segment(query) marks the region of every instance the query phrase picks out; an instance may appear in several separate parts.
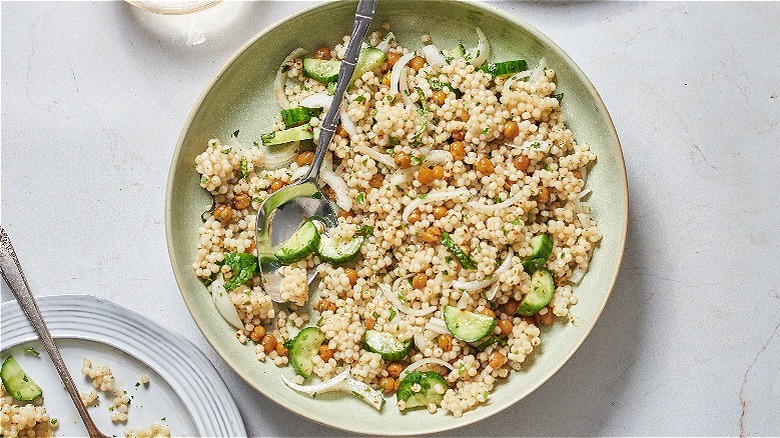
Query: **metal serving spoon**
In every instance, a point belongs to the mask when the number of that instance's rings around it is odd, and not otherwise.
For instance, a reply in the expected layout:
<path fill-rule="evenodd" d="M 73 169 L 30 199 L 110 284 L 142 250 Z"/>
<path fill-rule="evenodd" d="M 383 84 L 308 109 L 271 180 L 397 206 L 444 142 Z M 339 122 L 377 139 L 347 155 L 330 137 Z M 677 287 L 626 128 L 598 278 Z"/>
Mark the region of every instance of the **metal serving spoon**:
<path fill-rule="evenodd" d="M 295 231 L 303 220 L 312 216 L 324 217 L 333 224 L 337 223 L 336 209 L 322 193 L 318 184 L 318 178 L 321 166 L 331 140 L 337 127 L 338 111 L 345 91 L 354 72 L 363 40 L 372 21 L 378 0 L 360 0 L 357 7 L 353 29 L 339 73 L 335 91 L 330 107 L 323 119 L 320 134 L 313 161 L 306 175 L 296 183 L 280 189 L 265 200 L 258 211 L 256 225 L 256 245 L 261 278 L 265 290 L 273 300 L 279 302 L 283 301 L 279 292 L 281 277 L 277 272 L 281 265 L 274 256 L 274 246 L 285 242 Z"/>
<path fill-rule="evenodd" d="M 4 229 L 0 226 L 0 269 L 2 275 L 28 319 L 37 333 L 44 347 L 52 361 L 86 428 L 90 438 L 109 438 L 98 429 L 81 400 L 79 392 L 76 387 L 58 350 L 41 314 L 36 301 L 30 289 L 10 240 Z"/>

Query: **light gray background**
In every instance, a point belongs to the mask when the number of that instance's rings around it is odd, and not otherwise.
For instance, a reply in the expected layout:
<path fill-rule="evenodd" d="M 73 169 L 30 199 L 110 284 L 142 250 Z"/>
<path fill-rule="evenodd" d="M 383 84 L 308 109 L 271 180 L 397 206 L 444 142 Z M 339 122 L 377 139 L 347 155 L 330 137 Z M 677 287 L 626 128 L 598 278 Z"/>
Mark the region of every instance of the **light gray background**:
<path fill-rule="evenodd" d="M 493 418 L 454 432 L 458 435 L 780 435 L 780 224 L 780 4 L 764 3 L 509 3 L 496 4 L 550 36 L 581 66 L 604 98 L 620 134 L 629 176 L 631 217 L 624 263 L 613 294 L 596 328 L 569 363 L 535 393 Z M 91 293 L 144 313 L 193 340 L 212 360 L 231 389 L 252 435 L 340 435 L 286 411 L 248 387 L 219 359 L 200 334 L 181 300 L 169 265 L 163 226 L 164 189 L 173 147 L 195 100 L 222 63 L 257 31 L 311 3 L 275 2 L 219 5 L 209 20 L 193 17 L 164 18 L 135 10 L 125 3 L 2 3 L 2 225 L 10 234 L 35 294 Z M 13 298 L 3 283 L 2 300 Z M 205 42 L 192 46 L 202 32 Z"/>

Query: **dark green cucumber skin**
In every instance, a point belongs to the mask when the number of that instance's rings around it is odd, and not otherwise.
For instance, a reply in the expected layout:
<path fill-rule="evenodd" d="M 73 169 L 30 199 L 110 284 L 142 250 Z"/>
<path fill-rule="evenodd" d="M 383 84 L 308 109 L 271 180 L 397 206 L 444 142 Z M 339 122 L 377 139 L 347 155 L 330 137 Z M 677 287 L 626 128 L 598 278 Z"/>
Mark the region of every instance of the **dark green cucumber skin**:
<path fill-rule="evenodd" d="M 407 355 L 411 348 L 412 344 L 411 340 L 404 342 L 398 341 L 393 338 L 394 343 L 401 345 L 401 348 L 390 351 L 382 345 L 377 345 L 377 342 L 372 342 L 380 336 L 390 335 L 385 333 L 372 330 L 366 330 L 363 339 L 363 344 L 367 350 L 381 355 L 384 361 L 397 361 L 402 359 Z M 376 332 L 376 335 L 371 334 Z"/>
<path fill-rule="evenodd" d="M 533 238 L 531 242 L 534 253 L 530 256 L 525 258 L 522 263 L 526 272 L 531 275 L 536 271 L 543 268 L 551 255 L 553 247 L 553 241 L 546 233 Z"/>
<path fill-rule="evenodd" d="M 315 252 L 320 242 L 320 236 L 315 227 L 311 221 L 305 221 L 301 226 L 298 231 L 291 236 L 289 240 L 282 245 L 274 255 L 278 259 L 280 263 L 287 265 L 303 260 Z M 311 234 L 310 240 L 305 241 L 308 242 L 301 247 L 292 248 L 288 246 L 297 242 L 291 242 L 298 238 L 303 231 Z"/>
<path fill-rule="evenodd" d="M 307 366 L 311 363 L 311 357 L 317 353 L 317 348 L 325 338 L 323 333 L 317 327 L 307 327 L 300 331 L 290 343 L 289 355 L 291 364 L 297 373 L 306 378 L 310 378 L 312 369 Z M 301 357 L 307 353 L 303 351 L 306 346 L 305 344 L 311 336 L 316 336 L 319 335 L 322 339 L 312 351 L 312 356 L 306 358 L 309 363 L 305 365 L 301 363 L 303 358 Z"/>
<path fill-rule="evenodd" d="M 11 354 L 3 362 L 0 372 L 0 378 L 8 394 L 15 399 L 21 401 L 31 401 L 42 395 L 42 390 L 21 368 Z M 17 383 L 26 386 L 24 393 L 17 387 Z M 16 382 L 17 379 L 20 379 L 24 382 Z M 13 373 L 16 375 L 11 375 Z"/>
<path fill-rule="evenodd" d="M 476 264 L 472 258 L 464 253 L 462 249 L 453 241 L 450 235 L 446 232 L 442 232 L 441 237 L 441 242 L 452 254 L 459 262 L 464 269 L 476 269 Z"/>
<path fill-rule="evenodd" d="M 492 334 L 494 328 L 498 319 L 460 309 L 450 306 L 446 306 L 444 312 L 444 318 L 446 326 L 455 337 L 466 342 L 476 342 Z M 469 336 L 463 333 L 464 329 L 458 322 L 462 321 L 475 320 L 482 321 L 490 319 L 489 324 L 479 330 L 479 335 Z M 474 328 L 466 328 L 467 331 L 471 331 Z"/>
<path fill-rule="evenodd" d="M 284 109 L 281 112 L 281 116 L 286 129 L 296 127 L 306 123 L 311 119 L 312 115 L 310 109 L 306 107 L 294 107 L 296 108 Z"/>
<path fill-rule="evenodd" d="M 527 64 L 525 60 L 513 60 L 511 61 L 507 61 L 496 63 L 489 63 L 481 66 L 476 70 L 482 71 L 491 75 L 494 77 L 504 76 L 514 74 L 523 71 L 527 69 Z"/>
<path fill-rule="evenodd" d="M 426 406 L 430 403 L 440 403 L 443 398 L 443 394 L 436 394 L 434 387 L 437 384 L 441 384 L 445 390 L 449 388 L 447 381 L 440 375 L 433 371 L 414 371 L 404 378 L 400 384 L 397 393 L 398 400 L 406 402 L 406 409 L 422 406 Z M 412 392 L 412 387 L 416 383 L 422 387 L 419 393 Z"/>
<path fill-rule="evenodd" d="M 555 289 L 554 283 L 554 279 L 551 272 L 546 269 L 542 268 L 532 274 L 531 283 L 532 290 L 522 299 L 516 313 L 522 316 L 534 316 L 538 311 L 547 306 L 553 297 Z"/>
<path fill-rule="evenodd" d="M 304 124 L 294 127 L 261 135 L 261 140 L 265 146 L 272 146 L 299 141 L 311 139 L 313 138 L 313 128 L 305 122 Z"/>

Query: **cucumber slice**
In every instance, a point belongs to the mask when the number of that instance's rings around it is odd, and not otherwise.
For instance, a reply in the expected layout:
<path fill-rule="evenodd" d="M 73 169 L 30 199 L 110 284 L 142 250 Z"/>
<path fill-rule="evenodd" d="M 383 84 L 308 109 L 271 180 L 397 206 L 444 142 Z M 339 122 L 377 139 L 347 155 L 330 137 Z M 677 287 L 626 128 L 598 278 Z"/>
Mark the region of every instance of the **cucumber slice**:
<path fill-rule="evenodd" d="M 342 62 L 335 60 L 323 60 L 312 58 L 304 58 L 302 62 L 304 74 L 322 83 L 328 83 L 337 81 L 340 68 Z"/>
<path fill-rule="evenodd" d="M 441 242 L 444 246 L 448 248 L 453 255 L 459 262 L 464 269 L 476 269 L 476 264 L 473 259 L 464 252 L 452 239 L 448 232 L 442 232 L 441 237 Z"/>
<path fill-rule="evenodd" d="M 523 71 L 527 69 L 527 64 L 525 60 L 514 60 L 512 61 L 508 61 L 496 63 L 489 63 L 481 66 L 476 70 L 482 71 L 496 77 L 509 75 Z"/>
<path fill-rule="evenodd" d="M 21 368 L 13 356 L 8 356 L 0 369 L 0 375 L 3 385 L 8 393 L 15 399 L 21 401 L 31 401 L 42 395 L 42 390 Z"/>
<path fill-rule="evenodd" d="M 334 264 L 341 264 L 349 262 L 355 259 L 360 252 L 360 249 L 364 240 L 364 236 L 358 236 L 348 241 L 338 240 L 326 236 L 322 236 L 317 247 L 317 253 L 322 260 Z"/>
<path fill-rule="evenodd" d="M 394 335 L 386 332 L 382 332 L 374 330 L 366 330 L 363 340 L 366 349 L 372 352 L 380 354 L 385 361 L 395 361 L 403 359 L 407 354 L 411 348 L 412 344 L 411 340 L 404 342 L 397 340 Z"/>
<path fill-rule="evenodd" d="M 418 371 L 414 371 L 404 378 L 401 382 L 397 391 L 397 400 L 405 402 L 405 409 L 409 409 L 434 403 L 438 405 L 442 401 L 444 394 L 449 387 L 448 382 L 439 374 L 433 371 L 428 371 L 424 372 Z M 413 385 L 418 384 L 420 388 L 419 392 L 413 392 Z M 436 386 L 441 386 L 438 391 Z"/>
<path fill-rule="evenodd" d="M 277 131 L 261 135 L 261 139 L 264 146 L 270 146 L 293 142 L 294 141 L 299 141 L 313 139 L 313 129 L 308 123 L 303 125 L 279 131 Z"/>
<path fill-rule="evenodd" d="M 296 127 L 309 122 L 315 111 L 306 107 L 295 107 L 297 108 L 283 109 L 281 113 L 282 120 L 285 125 L 285 128 L 289 128 Z"/>
<path fill-rule="evenodd" d="M 444 312 L 444 318 L 447 329 L 456 337 L 466 342 L 474 342 L 483 338 L 491 334 L 497 322 L 496 318 L 485 315 L 463 310 L 450 306 L 446 306 Z"/>
<path fill-rule="evenodd" d="M 453 58 L 456 59 L 462 58 L 465 56 L 466 52 L 465 45 L 464 47 L 463 43 L 459 43 L 457 47 L 453 49 L 451 53 Z"/>
<path fill-rule="evenodd" d="M 538 311 L 547 306 L 553 297 L 555 287 L 553 277 L 551 273 L 546 269 L 542 268 L 533 273 L 531 277 L 531 291 L 523 297 L 516 313 L 523 316 L 534 316 Z"/>
<path fill-rule="evenodd" d="M 542 234 L 531 238 L 530 245 L 533 251 L 532 255 L 524 259 L 523 262 L 524 269 L 529 275 L 538 270 L 543 268 L 552 253 L 553 245 L 552 239 L 546 234 Z"/>
<path fill-rule="evenodd" d="M 320 242 L 320 236 L 315 225 L 307 219 L 299 228 L 285 243 L 281 245 L 274 255 L 282 264 L 287 265 L 303 260 L 313 253 L 317 248 Z"/>
<path fill-rule="evenodd" d="M 353 81 L 361 77 L 366 72 L 377 69 L 386 61 L 386 54 L 377 48 L 370 47 L 362 49 L 351 80 Z"/>
<path fill-rule="evenodd" d="M 318 348 L 325 340 L 325 335 L 316 327 L 307 327 L 300 331 L 291 342 L 289 352 L 290 362 L 297 373 L 305 378 L 310 378 L 314 366 L 312 360 L 314 356 L 318 354 Z"/>

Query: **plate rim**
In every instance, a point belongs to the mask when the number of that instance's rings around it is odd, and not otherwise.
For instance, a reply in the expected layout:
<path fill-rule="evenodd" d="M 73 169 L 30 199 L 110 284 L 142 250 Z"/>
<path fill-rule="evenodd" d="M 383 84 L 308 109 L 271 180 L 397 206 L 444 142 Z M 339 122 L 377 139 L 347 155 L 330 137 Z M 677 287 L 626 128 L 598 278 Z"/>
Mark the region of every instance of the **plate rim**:
<path fill-rule="evenodd" d="M 524 20 L 489 4 L 465 0 L 426 0 L 433 2 L 449 1 L 476 8 L 483 13 L 494 14 L 531 34 L 568 64 L 577 78 L 594 98 L 598 110 L 608 125 L 608 135 L 618 165 L 621 196 L 624 205 L 616 263 L 606 291 L 592 319 L 578 340 L 557 366 L 553 367 L 540 380 L 518 395 L 513 401 L 483 413 L 475 413 L 467 419 L 459 418 L 457 424 L 426 429 L 412 433 L 416 435 L 438 433 L 458 429 L 486 419 L 512 406 L 535 391 L 561 369 L 579 349 L 588 337 L 600 318 L 616 284 L 624 256 L 628 232 L 629 212 L 629 188 L 624 156 L 617 130 L 602 98 L 591 81 L 580 67 L 562 48 L 546 35 Z M 271 24 L 250 38 L 226 59 L 220 68 L 210 79 L 196 101 L 184 124 L 171 157 L 165 194 L 164 216 L 167 250 L 176 282 L 186 306 L 191 315 L 194 305 L 184 291 L 183 273 L 174 256 L 172 209 L 173 183 L 177 160 L 183 147 L 186 135 L 200 107 L 215 84 L 233 64 L 239 56 L 259 39 L 283 24 L 315 10 L 334 7 L 340 1 L 327 1 L 309 6 Z M 372 430 L 347 427 L 315 417 L 297 406 L 287 406 L 276 399 L 272 393 L 253 384 L 247 371 L 241 369 L 230 356 L 223 351 L 217 339 L 211 339 L 204 328 L 204 322 L 193 317 L 193 320 L 203 336 L 222 359 L 245 383 L 278 405 L 309 420 L 338 430 L 367 435 L 374 434 Z M 399 436 L 411 435 L 409 433 L 385 431 L 384 435 Z"/>
<path fill-rule="evenodd" d="M 109 300 L 89 294 L 59 294 L 35 297 L 54 339 L 73 339 L 97 343 L 122 352 L 148 367 L 163 378 L 188 412 L 198 435 L 223 433 L 227 436 L 247 436 L 243 419 L 231 393 L 215 366 L 197 346 L 180 334 L 167 329 L 138 312 Z M 174 377 L 175 373 L 160 367 L 162 361 L 156 363 L 145 358 L 155 358 L 157 354 L 151 346 L 146 352 L 132 347 L 127 339 L 123 340 L 122 330 L 86 331 L 81 332 L 82 318 L 91 316 L 107 317 L 120 316 L 117 322 L 119 328 L 132 328 L 130 321 L 141 323 L 146 330 L 157 336 L 155 340 L 170 351 L 178 351 L 182 358 L 187 357 L 198 377 L 213 373 L 211 377 L 201 380 L 211 384 L 203 386 L 202 391 L 208 393 L 219 392 L 214 400 L 229 400 L 233 403 L 217 403 L 225 417 L 220 418 L 219 411 L 211 411 L 219 423 L 205 429 L 210 424 L 204 421 L 200 428 L 197 418 L 206 412 L 192 412 L 186 401 L 188 394 L 182 394 L 187 385 L 182 385 Z M 40 342 L 38 335 L 28 321 L 21 307 L 15 299 L 0 303 L 4 325 L 13 324 L 10 340 L 8 330 L 4 330 L 2 352 L 28 342 Z M 46 315 L 65 305 L 78 305 L 78 313 L 60 313 L 56 315 Z M 136 331 L 138 345 L 146 346 L 143 335 Z M 103 328 L 100 323 L 89 323 L 87 327 Z M 212 408 L 198 403 L 191 403 L 196 407 Z M 91 305 L 84 305 L 86 300 L 91 301 Z M 61 328 L 62 323 L 69 325 Z"/>

